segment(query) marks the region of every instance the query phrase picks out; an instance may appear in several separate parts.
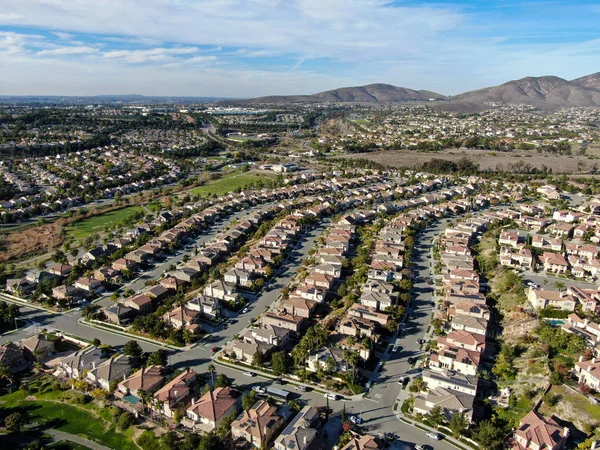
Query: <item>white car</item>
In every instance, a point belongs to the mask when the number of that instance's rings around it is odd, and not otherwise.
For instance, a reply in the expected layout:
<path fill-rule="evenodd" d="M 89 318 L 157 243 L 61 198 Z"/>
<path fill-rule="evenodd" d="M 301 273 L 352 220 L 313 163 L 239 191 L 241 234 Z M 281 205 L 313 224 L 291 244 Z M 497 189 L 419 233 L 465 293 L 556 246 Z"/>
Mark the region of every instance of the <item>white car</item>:
<path fill-rule="evenodd" d="M 244 371 L 244 375 L 250 377 L 254 377 L 256 374 L 250 371 L 246 371 L 245 373 Z"/>
<path fill-rule="evenodd" d="M 441 439 L 441 435 L 437 433 L 433 432 L 428 432 L 427 435 L 430 438 L 435 440 L 439 440 Z"/>
<path fill-rule="evenodd" d="M 351 422 L 357 425 L 358 425 L 362 424 L 363 420 L 358 416 L 350 416 L 349 419 Z"/>
<path fill-rule="evenodd" d="M 255 392 L 259 394 L 265 394 L 266 392 L 266 388 L 258 386 L 255 386 L 251 389 Z"/>
<path fill-rule="evenodd" d="M 329 399 L 332 400 L 338 400 L 339 396 L 335 394 L 330 393 L 326 393 L 325 392 L 324 397 Z"/>
<path fill-rule="evenodd" d="M 247 307 L 242 310 L 242 314 L 244 314 L 248 312 L 249 310 Z"/>
<path fill-rule="evenodd" d="M 301 385 L 297 385 L 296 384 L 295 389 L 301 391 L 305 391 L 307 390 L 305 386 Z"/>

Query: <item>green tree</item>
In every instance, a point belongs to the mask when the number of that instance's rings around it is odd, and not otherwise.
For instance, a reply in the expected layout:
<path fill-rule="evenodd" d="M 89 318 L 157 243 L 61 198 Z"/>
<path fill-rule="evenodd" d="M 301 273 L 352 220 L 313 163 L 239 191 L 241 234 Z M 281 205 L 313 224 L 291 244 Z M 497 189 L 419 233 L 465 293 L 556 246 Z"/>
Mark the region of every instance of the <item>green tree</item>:
<path fill-rule="evenodd" d="M 216 368 L 214 364 L 209 364 L 207 368 L 207 369 L 211 376 L 211 386 L 215 387 L 215 382 L 214 375 L 216 371 Z"/>
<path fill-rule="evenodd" d="M 131 356 L 135 358 L 140 358 L 144 352 L 138 342 L 134 340 L 130 340 L 124 345 L 123 349 L 123 353 L 126 355 Z"/>
<path fill-rule="evenodd" d="M 496 426 L 498 425 L 489 420 L 480 421 L 472 433 L 472 437 L 480 446 L 484 450 L 498 450 L 503 447 L 505 432 L 502 427 Z"/>
<path fill-rule="evenodd" d="M 464 413 L 456 413 L 452 415 L 449 421 L 448 426 L 452 432 L 455 438 L 459 438 L 463 431 L 467 429 L 468 425 L 468 422 Z"/>
<path fill-rule="evenodd" d="M 274 374 L 278 376 L 283 374 L 287 372 L 288 368 L 288 360 L 287 355 L 283 352 L 277 352 L 273 354 L 271 362 L 271 367 Z"/>
<path fill-rule="evenodd" d="M 25 424 L 25 418 L 23 414 L 17 411 L 11 414 L 6 417 L 4 422 L 6 427 L 8 431 L 19 433 L 21 429 Z"/>
<path fill-rule="evenodd" d="M 251 363 L 253 367 L 262 367 L 263 363 L 263 353 L 259 350 L 257 350 L 254 354 L 252 358 L 252 362 Z"/>
<path fill-rule="evenodd" d="M 256 395 L 255 391 L 250 391 L 250 392 L 243 395 L 242 398 L 242 408 L 246 411 L 247 411 L 252 408 L 252 407 L 256 402 Z"/>
<path fill-rule="evenodd" d="M 197 450 L 219 450 L 223 448 L 223 444 L 222 441 L 214 431 L 211 431 L 201 437 L 200 443 Z"/>
<path fill-rule="evenodd" d="M 168 355 L 167 351 L 163 349 L 160 349 L 155 352 L 151 353 L 148 358 L 147 365 L 155 365 L 166 366 L 168 362 Z"/>
<path fill-rule="evenodd" d="M 231 385 L 231 380 L 224 374 L 219 374 L 215 383 L 215 387 L 226 387 Z"/>
<path fill-rule="evenodd" d="M 427 415 L 428 419 L 436 428 L 442 424 L 444 423 L 445 418 L 443 408 L 439 406 L 436 406 L 431 409 Z"/>

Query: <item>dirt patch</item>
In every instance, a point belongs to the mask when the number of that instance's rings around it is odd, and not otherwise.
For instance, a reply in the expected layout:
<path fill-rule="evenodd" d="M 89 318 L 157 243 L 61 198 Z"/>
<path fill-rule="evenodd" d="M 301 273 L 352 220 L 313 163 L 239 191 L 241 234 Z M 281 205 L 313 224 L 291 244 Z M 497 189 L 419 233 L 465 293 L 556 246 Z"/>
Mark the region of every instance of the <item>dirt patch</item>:
<path fill-rule="evenodd" d="M 586 424 L 596 424 L 600 423 L 600 405 L 596 404 L 574 389 L 563 385 L 561 386 L 553 386 L 550 392 L 550 396 L 556 396 L 557 400 L 553 406 L 543 402 L 538 411 L 547 416 L 554 415 L 566 421 L 571 422 L 580 430 L 586 430 Z"/>
<path fill-rule="evenodd" d="M 45 253 L 62 244 L 64 237 L 63 231 L 66 221 L 61 218 L 55 222 L 7 235 L 0 238 L 0 262 L 4 262 L 25 257 L 34 255 L 40 253 Z"/>
<path fill-rule="evenodd" d="M 591 171 L 595 165 L 600 169 L 600 162 L 585 156 L 571 156 L 540 154 L 536 152 L 492 152 L 488 150 L 449 150 L 438 152 L 421 152 L 405 150 L 394 150 L 377 152 L 350 154 L 346 156 L 350 158 L 366 159 L 394 167 L 420 167 L 423 163 L 435 158 L 457 161 L 466 156 L 485 170 L 508 170 L 510 166 L 517 164 L 529 165 L 538 169 L 546 167 L 554 173 L 583 173 Z"/>

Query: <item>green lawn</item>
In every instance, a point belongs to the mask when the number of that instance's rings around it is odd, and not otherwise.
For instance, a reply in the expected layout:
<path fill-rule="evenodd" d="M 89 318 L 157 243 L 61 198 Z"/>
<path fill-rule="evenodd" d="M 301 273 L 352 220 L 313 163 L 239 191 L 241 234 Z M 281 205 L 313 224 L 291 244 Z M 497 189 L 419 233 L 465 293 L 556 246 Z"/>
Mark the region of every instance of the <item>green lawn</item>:
<path fill-rule="evenodd" d="M 44 399 L 55 399 L 61 395 L 66 396 L 69 392 L 52 391 L 45 394 L 35 393 L 36 400 L 26 401 L 27 394 L 21 391 L 17 391 L 0 397 L 3 417 L 15 409 L 27 413 L 30 421 L 44 426 L 80 436 L 89 440 L 97 442 L 112 449 L 137 450 L 137 448 L 131 439 L 133 430 L 128 430 L 124 433 L 118 433 L 113 425 L 99 417 L 86 410 L 92 408 L 91 404 L 79 407 L 60 401 L 52 401 Z"/>
<path fill-rule="evenodd" d="M 70 236 L 77 239 L 82 239 L 92 234 L 102 232 L 107 226 L 111 227 L 139 212 L 144 210 L 141 206 L 131 206 L 103 214 L 76 222 L 67 228 L 67 231 Z"/>
<path fill-rule="evenodd" d="M 192 194 L 202 196 L 207 196 L 212 194 L 221 195 L 234 191 L 239 188 L 243 189 L 253 182 L 269 179 L 267 178 L 269 177 L 252 174 L 234 174 L 236 175 L 227 176 L 221 179 L 207 182 L 205 185 L 198 187 L 192 190 Z"/>
<path fill-rule="evenodd" d="M 43 448 L 50 450 L 50 449 L 55 450 L 90 450 L 89 447 L 86 447 L 75 443 L 70 441 L 59 441 L 46 446 L 46 447 Z"/>

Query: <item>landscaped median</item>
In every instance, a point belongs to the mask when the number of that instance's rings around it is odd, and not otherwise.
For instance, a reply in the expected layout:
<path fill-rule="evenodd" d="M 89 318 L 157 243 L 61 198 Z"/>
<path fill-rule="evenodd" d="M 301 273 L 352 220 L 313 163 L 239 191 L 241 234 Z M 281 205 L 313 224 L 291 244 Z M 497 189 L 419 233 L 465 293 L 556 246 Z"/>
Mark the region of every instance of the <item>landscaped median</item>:
<path fill-rule="evenodd" d="M 241 371 L 247 370 L 258 374 L 263 377 L 275 380 L 282 379 L 295 386 L 304 386 L 310 388 L 312 392 L 321 394 L 330 393 L 343 397 L 339 393 L 327 390 L 320 387 L 315 387 L 314 385 L 302 383 L 297 380 L 288 377 L 278 376 L 272 373 L 262 371 L 252 366 L 242 363 L 238 361 L 234 364 L 224 360 L 221 356 L 213 359 L 216 363 Z M 362 399 L 362 393 L 358 396 Z"/>
<path fill-rule="evenodd" d="M 94 323 L 87 321 L 83 319 L 79 319 L 79 323 L 86 326 L 97 329 L 107 332 L 136 340 L 141 341 L 165 348 L 172 350 L 185 350 L 185 347 L 179 347 L 172 345 L 156 340 L 149 338 L 143 337 L 136 334 L 132 334 L 118 329 L 117 328 L 98 323 Z"/>

